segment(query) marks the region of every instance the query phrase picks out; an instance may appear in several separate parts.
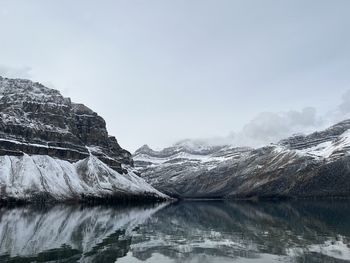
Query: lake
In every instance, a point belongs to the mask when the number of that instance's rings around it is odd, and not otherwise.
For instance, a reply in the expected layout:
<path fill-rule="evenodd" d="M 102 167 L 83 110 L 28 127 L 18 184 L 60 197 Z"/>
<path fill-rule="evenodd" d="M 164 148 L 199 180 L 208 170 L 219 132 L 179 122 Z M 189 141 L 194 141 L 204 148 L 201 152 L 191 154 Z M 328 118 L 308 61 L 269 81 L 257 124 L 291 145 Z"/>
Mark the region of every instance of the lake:
<path fill-rule="evenodd" d="M 26 206 L 12 208 L 4 207 L 0 208 L 0 262 L 119 262 L 123 263 L 136 262 L 185 262 L 202 263 L 217 262 L 221 263 L 236 262 L 350 262 L 350 200 L 298 200 L 300 201 L 260 202 L 189 201 L 142 206 L 90 206 L 60 205 L 48 207 Z"/>

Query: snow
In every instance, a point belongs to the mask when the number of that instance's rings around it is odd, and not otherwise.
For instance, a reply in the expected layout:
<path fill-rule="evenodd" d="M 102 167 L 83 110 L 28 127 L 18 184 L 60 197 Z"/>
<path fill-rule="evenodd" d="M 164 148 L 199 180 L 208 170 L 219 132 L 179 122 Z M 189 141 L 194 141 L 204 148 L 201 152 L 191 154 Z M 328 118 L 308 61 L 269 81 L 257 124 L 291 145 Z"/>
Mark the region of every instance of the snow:
<path fill-rule="evenodd" d="M 289 152 L 294 152 L 301 156 L 308 156 L 312 157 L 316 159 L 328 159 L 334 157 L 338 153 L 343 153 L 345 154 L 350 152 L 350 130 L 347 130 L 342 134 L 338 137 L 332 138 L 328 141 L 323 142 L 316 145 L 308 148 L 292 150 L 285 146 L 277 144 L 273 144 L 275 154 L 283 154 Z"/>
<path fill-rule="evenodd" d="M 72 164 L 67 161 L 57 159 L 44 155 L 36 155 L 30 156 L 26 154 L 20 157 L 14 156 L 0 156 L 0 195 L 5 198 L 28 199 L 35 197 L 38 194 L 48 194 L 53 198 L 57 200 L 73 199 L 78 198 L 83 194 L 87 196 L 101 197 L 114 194 L 130 194 L 135 195 L 154 194 L 165 198 L 166 196 L 155 189 L 138 176 L 128 167 L 128 174 L 120 174 L 92 155 L 85 159 Z"/>
<path fill-rule="evenodd" d="M 185 139 L 174 144 L 173 147 L 181 147 L 188 150 L 197 151 L 205 151 L 210 150 L 214 147 L 204 141 L 200 140 L 197 140 Z"/>
<path fill-rule="evenodd" d="M 0 94 L 9 96 L 10 95 L 15 95 L 16 93 L 23 92 L 27 95 L 27 94 L 34 98 L 37 97 L 41 99 L 45 98 L 49 98 L 53 96 L 53 95 L 59 97 L 61 96 L 59 92 L 59 91 L 47 88 L 39 83 L 33 82 L 29 80 L 19 79 L 13 79 L 1 78 L 0 81 Z"/>
<path fill-rule="evenodd" d="M 192 154 L 184 152 L 180 152 L 178 153 L 173 155 L 169 157 L 163 157 L 165 158 L 160 157 L 156 157 L 150 156 L 146 154 L 139 154 L 133 157 L 134 161 L 137 161 L 150 162 L 156 165 L 160 165 L 165 163 L 166 162 L 176 159 L 182 160 L 183 158 L 183 162 L 188 161 L 195 161 L 203 163 L 206 163 L 214 161 L 220 162 L 229 158 L 223 156 L 221 157 L 216 157 L 209 155 Z"/>
<path fill-rule="evenodd" d="M 309 251 L 312 252 L 318 253 L 334 258 L 342 260 L 350 260 L 350 251 L 349 244 L 347 244 L 344 240 L 344 238 L 340 237 L 339 240 L 327 240 L 324 244 L 318 245 L 313 245 L 308 248 Z"/>
<path fill-rule="evenodd" d="M 313 244 L 303 247 L 293 247 L 288 249 L 287 251 L 287 255 L 290 256 L 294 257 L 305 253 L 316 253 L 324 255 L 334 259 L 338 259 L 346 261 L 350 261 L 350 248 L 348 243 L 346 237 L 337 234 L 336 238 L 331 238 L 319 244 Z"/>
<path fill-rule="evenodd" d="M 21 142 L 17 140 L 5 139 L 0 139 L 0 142 L 8 142 L 21 145 L 25 145 L 35 147 L 51 149 L 63 150 L 76 152 L 82 154 L 86 154 L 83 152 L 81 152 L 74 149 L 61 147 L 54 146 L 50 146 L 43 144 L 29 143 L 25 142 Z M 88 148 L 87 146 L 86 148 Z"/>
<path fill-rule="evenodd" d="M 304 149 L 302 150 L 297 150 L 298 153 L 302 155 L 308 155 L 312 156 L 316 158 L 328 158 L 338 151 L 346 150 L 348 152 L 347 148 L 350 148 L 350 130 L 347 130 L 338 138 L 334 140 L 321 143 L 313 147 Z"/>

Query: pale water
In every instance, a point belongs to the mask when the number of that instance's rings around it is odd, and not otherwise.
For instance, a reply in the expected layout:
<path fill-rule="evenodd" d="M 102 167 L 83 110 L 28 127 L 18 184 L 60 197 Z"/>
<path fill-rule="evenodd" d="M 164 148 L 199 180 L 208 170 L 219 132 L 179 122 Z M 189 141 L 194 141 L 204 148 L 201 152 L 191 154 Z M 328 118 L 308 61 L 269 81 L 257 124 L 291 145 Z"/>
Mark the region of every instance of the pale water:
<path fill-rule="evenodd" d="M 232 202 L 212 201 L 182 202 L 149 206 L 120 207 L 102 206 L 89 207 L 71 206 L 0 208 L 0 262 L 119 262 L 123 263 L 138 262 L 193 262 L 198 263 L 225 262 L 350 262 L 350 200 L 326 201 L 301 201 L 290 202 Z"/>

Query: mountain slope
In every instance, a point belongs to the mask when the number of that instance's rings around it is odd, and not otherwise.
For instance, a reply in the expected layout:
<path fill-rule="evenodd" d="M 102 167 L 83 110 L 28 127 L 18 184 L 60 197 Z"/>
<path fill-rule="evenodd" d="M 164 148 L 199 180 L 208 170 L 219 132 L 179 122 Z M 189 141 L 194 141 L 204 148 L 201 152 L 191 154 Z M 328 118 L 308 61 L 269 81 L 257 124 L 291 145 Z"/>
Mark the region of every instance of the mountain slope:
<path fill-rule="evenodd" d="M 33 81 L 18 79 L 9 79 L 0 77 L 0 201 L 39 201 L 53 200 L 57 201 L 91 199 L 96 198 L 137 199 L 162 199 L 167 197 L 156 190 L 135 174 L 131 154 L 120 147 L 116 139 L 108 134 L 105 121 L 89 108 L 81 104 L 74 103 L 68 98 L 64 98 L 57 90 L 53 90 Z"/>
<path fill-rule="evenodd" d="M 333 126 L 328 129 L 305 136 L 299 135 L 288 138 L 276 144 L 257 149 L 247 149 L 231 158 L 223 149 L 230 149 L 230 155 L 235 148 L 227 146 L 222 148 L 223 153 L 222 160 L 217 160 L 211 155 L 209 159 L 214 161 L 198 162 L 194 164 L 189 159 L 182 162 L 174 162 L 170 159 L 165 162 L 159 163 L 154 162 L 154 157 L 148 154 L 149 164 L 141 166 L 137 161 L 140 155 L 140 151 L 135 152 L 136 167 L 147 181 L 159 190 L 171 195 L 186 198 L 240 198 L 263 197 L 299 197 L 322 196 L 350 196 L 350 159 L 349 155 L 350 145 L 350 121 L 346 120 Z"/>
<path fill-rule="evenodd" d="M 15 79 L 9 79 L 0 77 L 0 155 L 20 155 L 23 153 L 32 154 L 47 155 L 74 162 L 86 158 L 92 153 L 115 170 L 122 172 L 121 164 L 127 164 L 132 165 L 132 161 L 131 154 L 120 147 L 115 137 L 108 135 L 105 121 L 96 113 L 84 105 L 71 102 L 70 98 L 65 98 L 56 90 L 50 89 L 44 86 L 39 83 L 35 83 L 29 80 Z"/>
<path fill-rule="evenodd" d="M 149 185 L 142 179 L 129 170 L 127 176 L 121 174 L 110 168 L 96 157 L 92 156 L 72 164 L 67 161 L 57 159 L 44 155 L 25 155 L 20 157 L 12 156 L 4 156 L 0 157 L 0 200 L 8 200 L 37 201 L 43 199 L 49 199 L 58 201 L 65 200 L 77 200 L 85 198 L 103 198 L 108 196 L 122 198 L 132 197 L 149 198 L 165 198 L 167 197 Z"/>

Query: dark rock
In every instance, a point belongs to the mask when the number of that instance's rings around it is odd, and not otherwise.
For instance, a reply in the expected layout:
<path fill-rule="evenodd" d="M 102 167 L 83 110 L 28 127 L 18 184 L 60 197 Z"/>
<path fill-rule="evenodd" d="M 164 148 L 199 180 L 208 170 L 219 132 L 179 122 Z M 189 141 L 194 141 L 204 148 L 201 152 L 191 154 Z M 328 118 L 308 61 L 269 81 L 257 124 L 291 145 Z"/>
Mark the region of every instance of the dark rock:
<path fill-rule="evenodd" d="M 109 136 L 106 128 L 106 124 L 102 117 L 84 105 L 80 104 L 72 103 L 70 99 L 62 96 L 59 91 L 48 88 L 39 83 L 35 83 L 29 80 L 15 79 L 9 79 L 0 77 L 0 155 L 20 155 L 24 153 L 30 154 L 47 155 L 72 162 L 88 157 L 90 155 L 89 151 L 117 171 L 122 172 L 121 164 L 133 165 L 131 154 L 127 151 L 121 148 L 115 137 Z"/>

